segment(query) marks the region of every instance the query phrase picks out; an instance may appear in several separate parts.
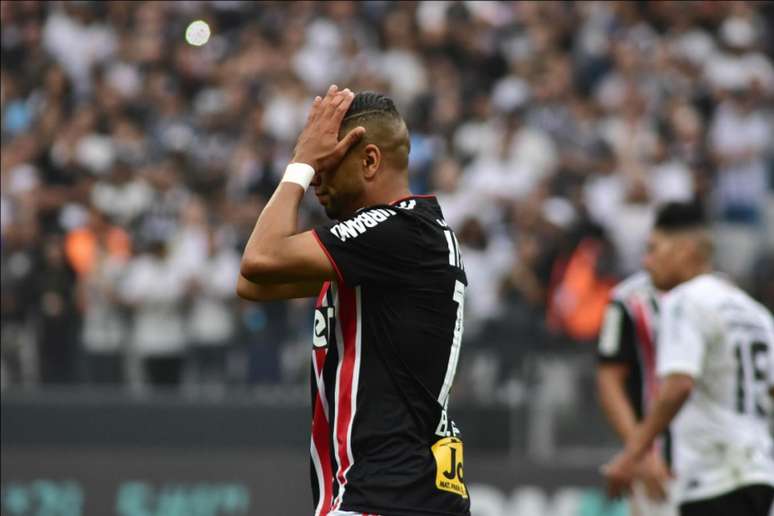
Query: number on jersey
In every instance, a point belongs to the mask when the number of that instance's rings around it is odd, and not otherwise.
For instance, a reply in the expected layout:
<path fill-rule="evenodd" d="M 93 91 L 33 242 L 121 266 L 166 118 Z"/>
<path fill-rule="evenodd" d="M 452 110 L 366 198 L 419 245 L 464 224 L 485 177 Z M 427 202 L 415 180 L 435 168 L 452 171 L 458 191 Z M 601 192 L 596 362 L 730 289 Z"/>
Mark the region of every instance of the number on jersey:
<path fill-rule="evenodd" d="M 736 361 L 736 411 L 742 414 L 765 416 L 765 402 L 763 398 L 766 394 L 767 384 L 766 380 L 768 360 L 772 360 L 769 354 L 769 347 L 765 342 L 759 341 L 748 342 L 738 341 L 733 348 Z"/>

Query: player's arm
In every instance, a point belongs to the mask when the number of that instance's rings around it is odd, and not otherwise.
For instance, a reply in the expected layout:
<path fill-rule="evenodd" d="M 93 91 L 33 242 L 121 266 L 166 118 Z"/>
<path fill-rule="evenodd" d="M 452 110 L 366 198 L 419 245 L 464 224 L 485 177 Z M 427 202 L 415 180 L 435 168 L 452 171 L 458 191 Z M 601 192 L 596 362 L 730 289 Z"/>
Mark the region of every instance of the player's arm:
<path fill-rule="evenodd" d="M 664 432 L 689 397 L 694 387 L 694 378 L 688 374 L 674 373 L 667 376 L 662 382 L 655 401 L 652 405 L 646 417 L 640 426 L 636 428 L 627 443 L 625 452 L 632 456 L 636 460 L 641 459 L 653 443 L 657 436 Z"/>
<path fill-rule="evenodd" d="M 633 366 L 637 362 L 636 335 L 635 325 L 624 305 L 620 301 L 614 300 L 608 304 L 598 344 L 597 388 L 600 405 L 610 424 L 625 444 L 634 436 L 637 425 L 637 418 L 635 410 L 627 390 L 627 382 Z M 665 484 L 670 475 L 668 469 L 657 449 L 652 449 L 646 460 L 641 461 L 636 473 L 643 485 L 648 496 L 655 500 L 663 500 L 666 496 Z"/>
<path fill-rule="evenodd" d="M 303 178 L 304 172 L 287 172 L 259 217 L 243 253 L 240 270 L 241 276 L 258 285 L 319 282 L 336 279 L 336 274 L 333 266 L 318 243 L 312 231 L 297 234 L 297 222 L 299 205 L 314 173 L 324 173 L 335 168 L 352 145 L 358 141 L 365 131 L 362 127 L 354 128 L 338 142 L 338 133 L 341 122 L 354 96 L 349 90 L 339 91 L 332 85 L 324 99 L 316 98 L 304 129 L 299 137 L 292 162 L 311 166 L 310 174 Z"/>
<path fill-rule="evenodd" d="M 241 276 L 252 283 L 260 285 L 273 285 L 295 283 L 321 282 L 326 280 L 335 279 L 335 270 L 310 230 L 295 235 L 299 206 L 305 191 L 299 185 L 283 181 L 277 188 L 259 217 L 244 250 L 240 267 Z"/>
<path fill-rule="evenodd" d="M 648 414 L 642 424 L 637 427 L 627 441 L 625 449 L 603 468 L 608 481 L 608 495 L 615 497 L 627 492 L 638 464 L 652 447 L 656 437 L 665 431 L 690 395 L 694 385 L 694 380 L 690 375 L 677 373 L 667 376 L 660 387 L 658 397 L 650 408 Z"/>
<path fill-rule="evenodd" d="M 635 358 L 634 329 L 630 317 L 622 304 L 613 300 L 608 305 L 599 337 L 597 354 L 598 360 L 596 380 L 599 403 L 608 421 L 621 440 L 625 442 L 631 435 L 637 424 L 636 415 L 626 391 L 626 383 L 631 371 L 631 365 Z"/>
<path fill-rule="evenodd" d="M 244 299 L 254 301 L 268 301 L 284 299 L 304 298 L 316 296 L 320 291 L 322 287 L 322 281 L 316 281 L 292 283 L 270 284 L 259 284 L 249 281 L 240 274 L 237 286 L 237 295 Z"/>
<path fill-rule="evenodd" d="M 671 422 L 690 396 L 695 384 L 693 376 L 683 373 L 672 373 L 664 378 L 658 392 L 657 398 L 647 416 L 628 443 L 627 446 L 631 449 L 631 453 L 640 458 L 652 444 L 656 437 L 666 430 Z"/>
<path fill-rule="evenodd" d="M 632 435 L 637 423 L 634 411 L 628 398 L 625 387 L 626 381 L 630 373 L 630 367 L 624 363 L 599 363 L 597 370 L 597 387 L 599 402 L 608 421 L 621 440 L 625 442 Z"/>

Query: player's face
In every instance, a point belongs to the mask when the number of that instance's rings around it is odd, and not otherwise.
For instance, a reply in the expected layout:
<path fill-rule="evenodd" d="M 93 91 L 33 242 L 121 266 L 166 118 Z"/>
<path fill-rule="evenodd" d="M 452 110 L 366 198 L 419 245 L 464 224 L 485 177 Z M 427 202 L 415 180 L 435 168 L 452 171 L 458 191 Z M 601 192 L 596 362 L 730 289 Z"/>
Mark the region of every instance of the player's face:
<path fill-rule="evenodd" d="M 323 174 L 316 174 L 312 183 L 318 200 L 325 210 L 327 217 L 336 220 L 341 220 L 350 216 L 361 206 L 356 205 L 361 196 L 363 188 L 360 170 L 358 166 L 359 160 L 353 155 L 357 153 L 351 152 L 342 162 L 337 169 Z"/>
<path fill-rule="evenodd" d="M 681 240 L 675 236 L 655 229 L 651 233 L 647 245 L 646 253 L 643 259 L 643 266 L 649 274 L 654 285 L 657 289 L 666 291 L 671 289 L 680 283 L 682 263 L 685 258 Z"/>

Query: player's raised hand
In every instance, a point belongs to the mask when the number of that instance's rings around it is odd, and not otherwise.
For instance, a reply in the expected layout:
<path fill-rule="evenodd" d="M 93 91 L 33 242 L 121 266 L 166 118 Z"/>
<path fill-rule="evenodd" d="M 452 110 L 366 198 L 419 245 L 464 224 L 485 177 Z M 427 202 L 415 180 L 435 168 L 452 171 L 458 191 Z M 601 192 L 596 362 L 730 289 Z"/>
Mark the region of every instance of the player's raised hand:
<path fill-rule="evenodd" d="M 354 94 L 349 89 L 339 90 L 336 85 L 332 85 L 324 98 L 316 97 L 311 108 L 306 124 L 299 137 L 294 151 L 293 162 L 307 163 L 313 167 L 315 171 L 323 173 L 336 168 L 350 148 L 357 143 L 365 133 L 365 128 L 361 127 L 352 128 L 339 142 L 338 135 L 342 120 L 354 98 Z"/>

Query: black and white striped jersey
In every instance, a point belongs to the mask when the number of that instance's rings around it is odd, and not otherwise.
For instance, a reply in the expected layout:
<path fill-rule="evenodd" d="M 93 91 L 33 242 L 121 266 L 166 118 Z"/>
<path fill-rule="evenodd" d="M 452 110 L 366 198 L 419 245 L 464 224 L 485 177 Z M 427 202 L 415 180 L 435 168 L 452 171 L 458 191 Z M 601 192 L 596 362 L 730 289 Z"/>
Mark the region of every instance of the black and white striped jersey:
<path fill-rule="evenodd" d="M 467 281 L 457 241 L 434 197 L 415 196 L 391 204 L 364 208 L 349 219 L 314 229 L 315 234 L 335 269 L 339 280 L 324 284 L 315 309 L 311 384 L 313 411 L 311 446 L 311 472 L 316 516 L 338 510 L 388 515 L 469 515 L 469 499 L 464 480 L 461 432 L 447 414 L 449 396 L 457 365 L 463 330 L 464 293 Z"/>

